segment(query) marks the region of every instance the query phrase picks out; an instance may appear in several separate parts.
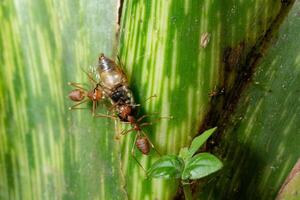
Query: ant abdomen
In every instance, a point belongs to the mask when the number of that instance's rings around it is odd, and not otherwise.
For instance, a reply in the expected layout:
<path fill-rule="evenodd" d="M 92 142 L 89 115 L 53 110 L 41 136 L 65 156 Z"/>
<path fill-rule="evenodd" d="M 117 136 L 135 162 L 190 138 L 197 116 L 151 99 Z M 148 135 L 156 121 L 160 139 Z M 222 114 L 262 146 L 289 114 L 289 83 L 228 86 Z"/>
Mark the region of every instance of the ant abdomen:
<path fill-rule="evenodd" d="M 99 57 L 99 61 L 98 62 L 99 66 L 99 70 L 103 71 L 112 70 L 118 67 L 114 61 L 106 57 L 105 57 L 103 53 L 101 53 Z"/>
<path fill-rule="evenodd" d="M 116 63 L 112 60 L 104 56 L 104 54 L 101 54 L 99 58 L 98 66 L 98 70 L 101 81 L 102 86 L 106 89 L 111 90 L 113 90 L 118 87 L 122 85 L 127 85 L 128 83 L 126 76 L 124 73 Z"/>
<path fill-rule="evenodd" d="M 143 153 L 141 154 L 148 155 L 150 151 L 150 145 L 148 140 L 147 137 L 138 136 L 138 137 L 135 144 L 138 149 Z"/>

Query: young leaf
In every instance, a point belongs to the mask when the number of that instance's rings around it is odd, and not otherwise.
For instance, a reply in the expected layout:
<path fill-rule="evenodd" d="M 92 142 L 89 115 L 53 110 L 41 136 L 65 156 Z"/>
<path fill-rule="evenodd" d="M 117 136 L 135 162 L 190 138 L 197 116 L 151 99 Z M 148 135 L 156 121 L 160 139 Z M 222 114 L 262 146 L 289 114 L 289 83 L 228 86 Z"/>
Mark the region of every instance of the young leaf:
<path fill-rule="evenodd" d="M 153 164 L 147 172 L 147 174 L 149 177 L 156 178 L 167 178 L 165 179 L 174 178 L 180 178 L 183 170 L 184 164 L 183 160 L 177 156 L 173 155 L 167 155 L 162 157 Z"/>
<path fill-rule="evenodd" d="M 189 157 L 189 152 L 188 147 L 184 147 L 180 149 L 179 156 L 181 158 L 184 160 Z"/>
<path fill-rule="evenodd" d="M 194 139 L 191 144 L 190 148 L 189 149 L 189 154 L 186 159 L 191 158 L 196 152 L 206 141 L 212 134 L 217 128 L 217 127 L 213 128 L 212 128 L 208 130 L 207 130 L 199 136 L 195 138 Z"/>
<path fill-rule="evenodd" d="M 222 163 L 218 158 L 213 155 L 209 153 L 199 153 L 193 157 L 187 162 L 184 170 L 182 174 L 182 178 L 183 180 L 188 179 L 192 179 L 192 180 L 201 178 L 211 174 L 217 171 L 222 168 L 223 164 Z"/>

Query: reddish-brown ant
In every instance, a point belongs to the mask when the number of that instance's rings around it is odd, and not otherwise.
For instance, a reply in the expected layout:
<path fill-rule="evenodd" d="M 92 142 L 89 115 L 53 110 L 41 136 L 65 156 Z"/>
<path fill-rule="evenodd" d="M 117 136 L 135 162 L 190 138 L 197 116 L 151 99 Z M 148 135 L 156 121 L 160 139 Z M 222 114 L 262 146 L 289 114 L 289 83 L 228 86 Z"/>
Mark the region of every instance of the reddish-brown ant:
<path fill-rule="evenodd" d="M 124 104 L 122 105 L 117 105 L 116 109 L 119 113 L 118 114 L 119 118 L 125 123 L 129 123 L 132 127 L 131 129 L 122 131 L 120 134 L 125 135 L 130 132 L 135 131 L 136 131 L 136 135 L 134 141 L 131 151 L 132 156 L 133 156 L 136 161 L 142 168 L 145 172 L 145 170 L 141 164 L 139 163 L 134 154 L 134 147 L 136 146 L 139 151 L 144 155 L 148 155 L 152 147 L 159 155 L 161 155 L 158 151 L 154 146 L 151 141 L 141 128 L 150 125 L 152 125 L 152 123 L 142 122 L 143 119 L 149 116 L 150 115 L 144 115 L 137 119 L 135 117 L 137 114 L 132 115 L 131 109 L 131 105 Z M 162 118 L 172 119 L 172 115 L 171 117 L 159 117 Z M 155 95 L 150 97 L 150 98 L 155 97 L 157 96 Z"/>
<path fill-rule="evenodd" d="M 67 83 L 71 86 L 75 87 L 77 89 L 72 90 L 68 95 L 71 101 L 78 102 L 70 107 L 69 106 L 69 110 L 78 109 L 82 109 L 84 108 L 79 108 L 78 106 L 89 101 L 92 101 L 93 104 L 92 109 L 92 113 L 94 117 L 106 117 L 115 119 L 115 117 L 110 115 L 101 114 L 97 113 L 98 114 L 95 113 L 97 105 L 97 103 L 105 98 L 105 94 L 99 84 L 97 84 L 95 80 L 88 74 L 87 74 L 90 80 L 94 83 L 95 83 L 95 87 L 93 89 L 89 90 L 85 89 L 80 83 L 71 82 Z"/>
<path fill-rule="evenodd" d="M 210 97 L 215 97 L 221 95 L 223 95 L 225 93 L 225 89 L 224 88 L 220 89 L 217 89 L 217 86 L 215 86 L 213 91 L 209 92 L 208 95 Z"/>

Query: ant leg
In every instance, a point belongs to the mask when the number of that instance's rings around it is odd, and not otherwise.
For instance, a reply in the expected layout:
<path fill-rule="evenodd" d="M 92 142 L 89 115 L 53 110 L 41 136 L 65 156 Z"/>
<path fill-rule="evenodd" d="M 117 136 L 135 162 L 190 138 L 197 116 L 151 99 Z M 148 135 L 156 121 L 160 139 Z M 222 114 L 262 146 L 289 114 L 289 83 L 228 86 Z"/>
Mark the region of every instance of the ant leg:
<path fill-rule="evenodd" d="M 152 95 L 145 100 L 143 101 L 145 102 L 149 100 L 152 100 L 152 98 L 156 98 L 158 96 L 155 94 L 153 95 Z"/>
<path fill-rule="evenodd" d="M 138 164 L 144 171 L 146 174 L 146 170 L 145 169 L 137 159 L 135 156 L 134 152 L 137 138 L 138 136 L 138 134 L 136 134 L 132 147 L 131 152 L 132 157 L 133 157 Z"/>
<path fill-rule="evenodd" d="M 115 110 L 115 108 L 118 104 L 118 102 L 114 103 L 113 104 L 110 108 L 107 109 L 110 111 L 112 111 L 114 108 Z"/>
<path fill-rule="evenodd" d="M 82 71 L 88 76 L 89 80 L 96 84 L 97 84 L 97 81 L 93 79 L 93 77 L 89 74 L 91 73 L 89 73 L 84 70 Z"/>
<path fill-rule="evenodd" d="M 68 85 L 72 86 L 76 88 L 83 89 L 81 90 L 88 91 L 84 88 L 83 88 L 81 83 L 72 82 L 68 82 Z"/>
<path fill-rule="evenodd" d="M 137 122 L 139 122 L 145 118 L 149 116 L 150 115 L 144 115 L 138 119 Z"/>
<path fill-rule="evenodd" d="M 90 100 L 88 99 L 86 99 L 78 103 L 73 105 L 74 106 L 69 107 L 69 110 L 78 109 L 88 109 L 86 108 L 78 108 L 76 107 L 88 101 Z"/>
<path fill-rule="evenodd" d="M 93 105 L 92 112 L 93 117 L 98 118 L 103 118 L 101 117 L 109 118 L 114 119 L 112 120 L 116 119 L 116 117 L 112 115 L 101 114 L 97 113 L 96 115 L 95 111 L 97 106 L 97 102 L 95 101 L 93 101 Z"/>
<path fill-rule="evenodd" d="M 149 117 L 152 115 L 156 115 L 160 113 L 157 112 L 153 112 L 155 113 L 152 113 L 144 115 L 137 119 L 137 122 L 141 122 L 144 118 Z M 156 119 L 173 119 L 173 116 L 164 116 L 163 117 L 159 117 Z"/>
<path fill-rule="evenodd" d="M 143 120 L 143 119 L 152 115 L 155 115 L 159 113 L 150 113 L 152 114 L 147 114 L 142 116 L 139 118 L 138 118 L 137 122 L 139 122 Z"/>
<path fill-rule="evenodd" d="M 134 130 L 133 128 L 128 130 L 124 130 L 119 134 L 124 135 L 125 135 Z"/>
<path fill-rule="evenodd" d="M 150 122 L 141 123 L 140 126 L 141 127 L 153 125 L 153 123 L 155 123 L 159 121 L 161 119 L 173 119 L 173 116 L 169 117 L 161 117 L 154 121 Z"/>
<path fill-rule="evenodd" d="M 98 114 L 93 113 L 93 117 L 98 118 L 110 118 L 114 120 L 116 119 L 116 117 L 111 115 L 102 114 L 96 113 Z"/>
<path fill-rule="evenodd" d="M 120 123 L 125 124 L 131 124 L 131 122 L 121 121 L 120 122 Z"/>
<path fill-rule="evenodd" d="M 160 156 L 161 156 L 160 152 L 157 150 L 149 138 L 144 132 L 145 131 L 141 131 L 141 132 L 147 139 L 151 146 L 159 155 Z"/>
<path fill-rule="evenodd" d="M 93 117 L 95 114 L 96 107 L 97 105 L 96 101 L 93 101 L 92 112 Z"/>
<path fill-rule="evenodd" d="M 152 99 L 153 97 L 157 97 L 157 95 L 153 95 L 149 97 L 145 100 L 143 101 L 145 102 Z M 141 106 L 141 104 L 134 104 L 135 107 L 137 107 Z"/>
<path fill-rule="evenodd" d="M 156 119 L 157 120 L 150 122 L 152 123 L 142 123 L 141 126 L 145 126 L 152 125 L 154 123 L 156 123 L 162 119 L 169 119 L 167 120 L 173 119 L 173 116 L 167 116 L 165 117 L 160 117 Z M 144 118 L 149 116 L 150 115 L 145 115 L 141 117 L 136 121 L 139 122 Z"/>
<path fill-rule="evenodd" d="M 154 124 L 151 122 L 147 123 L 149 122 L 144 123 L 140 124 L 140 127 L 149 126 Z"/>

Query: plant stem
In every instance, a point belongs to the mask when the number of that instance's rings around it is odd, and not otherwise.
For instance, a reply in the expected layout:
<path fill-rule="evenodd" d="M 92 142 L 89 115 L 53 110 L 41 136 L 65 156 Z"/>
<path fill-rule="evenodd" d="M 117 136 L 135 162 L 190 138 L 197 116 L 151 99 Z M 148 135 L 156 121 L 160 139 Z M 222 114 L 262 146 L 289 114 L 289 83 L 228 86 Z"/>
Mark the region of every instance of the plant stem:
<path fill-rule="evenodd" d="M 192 200 L 192 195 L 191 191 L 190 184 L 182 183 L 182 185 L 184 192 L 185 200 Z"/>

